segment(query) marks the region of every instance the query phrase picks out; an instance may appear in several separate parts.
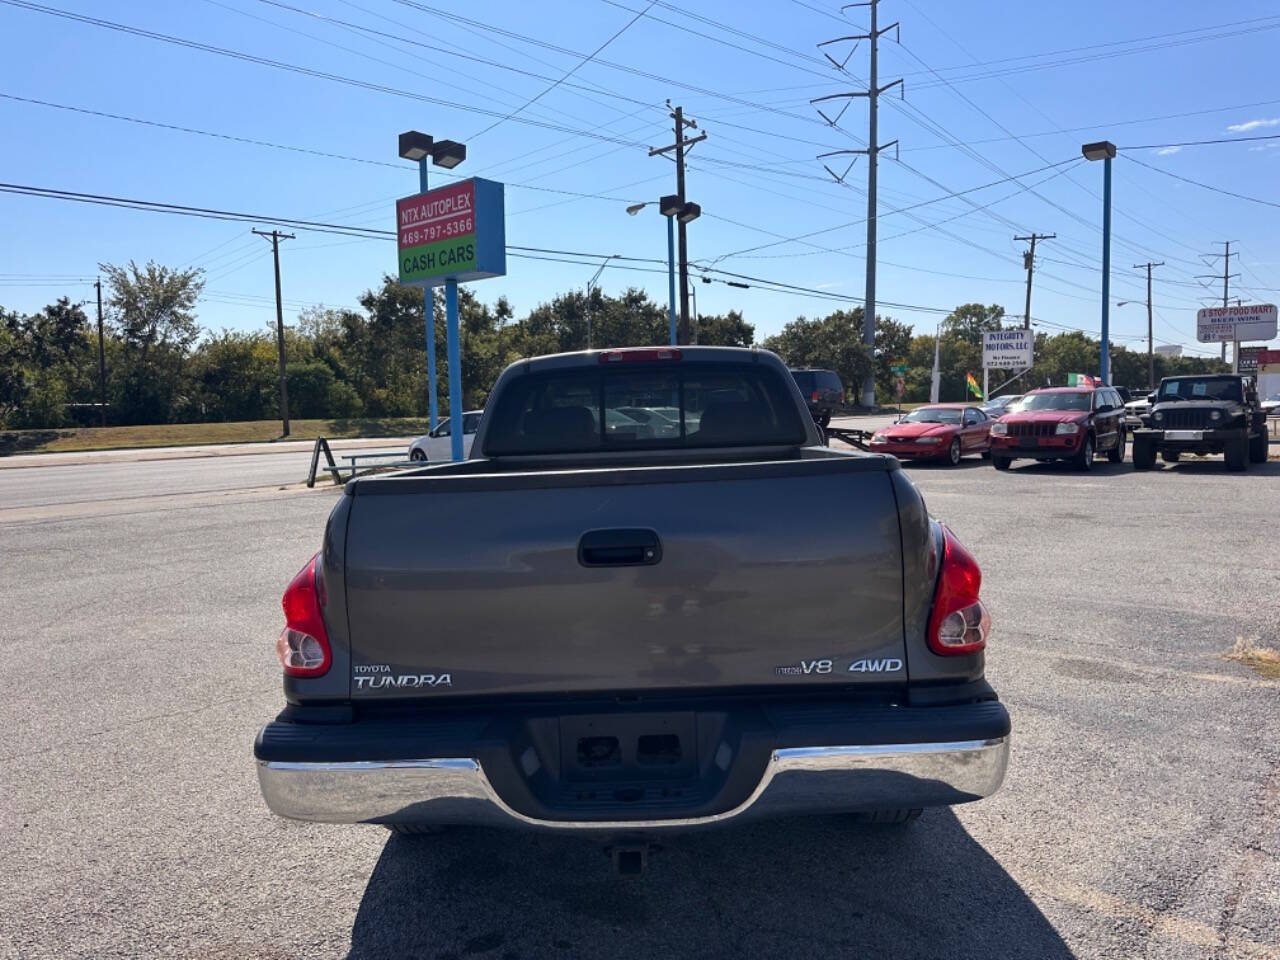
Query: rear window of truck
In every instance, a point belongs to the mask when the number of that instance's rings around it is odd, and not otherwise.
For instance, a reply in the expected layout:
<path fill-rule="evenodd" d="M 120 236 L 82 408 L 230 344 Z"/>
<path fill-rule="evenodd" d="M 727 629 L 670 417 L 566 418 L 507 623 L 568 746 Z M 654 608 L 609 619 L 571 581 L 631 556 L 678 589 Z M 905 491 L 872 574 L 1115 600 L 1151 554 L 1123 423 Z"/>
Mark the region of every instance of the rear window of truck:
<path fill-rule="evenodd" d="M 679 449 L 769 445 L 801 445 L 808 438 L 788 386 L 774 369 L 763 366 L 675 364 L 658 368 L 640 365 L 547 372 L 513 379 L 497 397 L 483 448 L 486 456 L 574 453 L 622 449 L 669 448 Z"/>

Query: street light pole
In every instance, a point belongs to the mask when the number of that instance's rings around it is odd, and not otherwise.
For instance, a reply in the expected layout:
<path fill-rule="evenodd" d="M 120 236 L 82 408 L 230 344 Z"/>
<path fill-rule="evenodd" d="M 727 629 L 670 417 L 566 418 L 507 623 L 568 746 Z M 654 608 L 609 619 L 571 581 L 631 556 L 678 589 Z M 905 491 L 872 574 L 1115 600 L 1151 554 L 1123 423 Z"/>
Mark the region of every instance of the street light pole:
<path fill-rule="evenodd" d="M 597 280 L 607 266 L 610 260 L 618 257 L 620 255 L 608 255 L 587 284 L 585 309 L 587 334 L 587 350 L 592 349 L 592 327 L 591 304 L 591 291 Z"/>
<path fill-rule="evenodd" d="M 674 262 L 674 217 L 667 217 L 668 266 L 669 282 L 669 333 L 670 345 L 675 346 L 677 342 L 676 295 L 676 286 Z"/>
<path fill-rule="evenodd" d="M 677 196 L 665 197 L 659 202 L 660 211 L 668 220 L 667 232 L 669 295 L 669 339 L 672 346 L 677 345 L 676 286 L 675 275 L 675 240 L 674 217 L 679 208 L 679 204 L 667 203 L 677 201 Z M 626 209 L 628 215 L 634 216 L 649 205 L 647 201 L 630 205 Z M 669 206 L 672 212 L 667 212 Z"/>
<path fill-rule="evenodd" d="M 1082 153 L 1087 160 L 1094 161 L 1100 159 L 1104 161 L 1102 281 L 1101 346 L 1101 379 L 1104 384 L 1110 384 L 1109 327 L 1110 250 L 1111 240 L 1111 163 L 1117 152 L 1115 145 L 1107 141 L 1082 145 Z"/>
<path fill-rule="evenodd" d="M 435 431 L 438 420 L 438 399 L 434 313 L 434 290 L 430 287 L 423 288 L 425 333 L 426 345 L 429 400 L 429 430 Z M 419 191 L 426 194 L 429 188 L 429 155 L 425 155 L 418 160 L 419 168 Z"/>
<path fill-rule="evenodd" d="M 399 157 L 417 162 L 419 170 L 419 193 L 426 193 L 429 189 L 429 167 L 430 163 L 451 170 L 466 160 L 466 145 L 450 140 L 436 141 L 433 137 L 415 130 L 400 133 L 398 143 Z M 434 431 L 438 422 L 438 400 L 433 288 L 427 286 L 423 291 L 429 401 L 429 428 Z M 447 351 L 456 350 L 458 315 L 456 281 L 446 281 L 446 299 Z M 454 460 L 461 460 L 461 412 L 455 406 L 451 411 L 451 432 L 454 436 L 452 444 Z M 455 393 L 461 391 L 456 382 L 460 376 L 454 355 L 449 353 L 451 405 Z M 450 300 L 450 285 L 453 289 Z"/>
<path fill-rule="evenodd" d="M 1153 310 L 1152 287 L 1152 271 L 1154 267 L 1163 266 L 1165 262 L 1148 262 L 1144 264 L 1134 265 L 1134 269 L 1146 269 L 1147 291 L 1146 301 L 1148 325 L 1148 368 L 1149 390 L 1155 390 L 1155 382 L 1153 336 Z"/>

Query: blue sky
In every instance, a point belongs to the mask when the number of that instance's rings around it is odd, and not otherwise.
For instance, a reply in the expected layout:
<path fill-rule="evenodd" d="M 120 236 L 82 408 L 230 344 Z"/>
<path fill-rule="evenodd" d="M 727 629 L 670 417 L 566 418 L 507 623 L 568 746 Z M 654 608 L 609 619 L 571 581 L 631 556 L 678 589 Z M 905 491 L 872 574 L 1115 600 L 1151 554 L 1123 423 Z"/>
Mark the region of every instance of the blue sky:
<path fill-rule="evenodd" d="M 860 146 L 866 135 L 866 101 L 853 101 L 833 129 L 816 116 L 810 98 L 859 89 L 867 73 L 867 45 L 826 47 L 849 71 L 842 75 L 823 59 L 816 43 L 866 29 L 865 15 L 825 0 L 718 1 L 552 0 L 544 2 L 425 0 L 46 0 L 55 8 L 384 87 L 372 90 L 35 12 L 6 1 L 0 4 L 0 182 L 391 229 L 396 197 L 416 192 L 416 168 L 396 158 L 396 134 L 409 127 L 467 143 L 470 159 L 456 172 L 506 181 L 508 244 L 666 260 L 665 224 L 653 207 L 628 217 L 624 206 L 674 191 L 674 165 L 645 149 L 670 142 L 669 97 L 709 135 L 689 156 L 688 194 L 705 212 L 689 229 L 691 261 L 850 298 L 863 296 L 865 160 L 836 184 L 815 155 Z M 894 91 L 881 101 L 880 140 L 900 140 L 899 159 L 884 153 L 880 167 L 879 296 L 885 313 L 931 332 L 942 308 L 982 300 L 1022 314 L 1025 279 L 1017 233 L 1057 233 L 1040 246 L 1032 315 L 1052 325 L 1098 330 L 1102 165 L 1077 161 L 1081 142 L 1106 138 L 1123 148 L 1227 137 L 1280 135 L 1280 83 L 1273 70 L 1280 20 L 1274 0 L 1229 3 L 882 0 L 881 22 L 901 21 L 901 42 L 881 41 L 881 81 L 905 76 L 905 100 Z M 1195 275 L 1220 271 L 1220 262 L 1200 259 L 1232 239 L 1233 298 L 1274 302 L 1280 294 L 1280 243 L 1275 207 L 1214 193 L 1169 174 L 1280 204 L 1280 140 L 1124 151 L 1114 164 L 1113 301 L 1143 300 L 1145 283 L 1133 264 L 1155 259 L 1156 340 L 1194 348 L 1195 309 L 1222 288 L 1202 289 Z M 89 285 L 45 286 L 52 275 L 91 279 L 100 260 L 203 266 L 209 280 L 199 319 L 208 328 L 254 329 L 273 319 L 270 246 L 241 225 L 0 193 L 0 304 L 32 311 L 62 293 L 88 298 Z M 306 304 L 347 305 L 395 265 L 393 243 L 298 231 L 281 249 L 287 317 Z M 587 281 L 599 264 L 509 258 L 507 276 L 475 285 L 482 300 L 508 296 L 518 312 Z M 702 313 L 740 308 L 765 336 L 797 316 L 825 313 L 841 301 L 696 283 Z M 599 281 L 609 293 L 638 285 L 665 303 L 666 273 L 655 263 L 613 263 Z M 1146 334 L 1145 309 L 1134 303 L 1112 309 L 1113 332 L 1122 343 Z M 211 137 L 25 102 L 14 97 L 206 131 Z M 289 150 L 224 139 L 266 140 Z"/>

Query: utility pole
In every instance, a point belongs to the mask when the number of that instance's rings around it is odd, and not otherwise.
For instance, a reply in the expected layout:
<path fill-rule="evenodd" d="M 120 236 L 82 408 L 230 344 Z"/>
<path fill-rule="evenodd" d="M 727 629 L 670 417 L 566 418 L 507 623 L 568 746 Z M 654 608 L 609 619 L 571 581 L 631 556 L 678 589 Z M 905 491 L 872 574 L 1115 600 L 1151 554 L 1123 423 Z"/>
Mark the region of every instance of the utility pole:
<path fill-rule="evenodd" d="M 1149 390 L 1155 390 L 1154 352 L 1153 347 L 1153 310 L 1152 287 L 1152 271 L 1154 267 L 1163 266 L 1165 262 L 1148 262 L 1144 264 L 1134 265 L 1134 269 L 1146 269 L 1147 295 L 1146 300 L 1148 323 L 1148 368 Z"/>
<path fill-rule="evenodd" d="M 1221 256 L 1223 260 L 1223 272 L 1220 278 L 1223 284 L 1222 293 L 1222 306 L 1225 308 L 1229 306 L 1229 279 L 1238 278 L 1240 274 L 1230 274 L 1229 266 L 1232 253 L 1230 249 L 1232 241 L 1223 241 L 1224 249 L 1224 254 L 1213 254 L 1201 255 L 1205 259 L 1212 259 Z M 1224 340 L 1221 344 L 1221 359 L 1225 364 L 1226 356 L 1226 344 Z M 1199 275 L 1196 279 L 1219 279 L 1217 274 L 1211 275 Z M 1234 347 L 1236 353 L 1238 353 L 1239 346 L 1237 342 Z M 1233 358 L 1233 371 L 1238 363 Z"/>
<path fill-rule="evenodd" d="M 842 150 L 820 155 L 818 159 L 839 154 L 865 154 L 868 159 L 867 182 L 867 235 L 863 339 L 869 353 L 874 353 L 876 304 L 877 230 L 877 186 L 878 156 L 881 151 L 897 144 L 897 140 L 881 145 L 878 138 L 878 100 L 880 95 L 903 82 L 900 78 L 880 87 L 878 68 L 878 39 L 890 30 L 897 31 L 899 24 L 895 22 L 883 28 L 878 25 L 878 0 L 866 0 L 842 6 L 841 11 L 854 7 L 870 7 L 870 28 L 867 34 L 842 37 L 819 44 L 819 48 L 840 42 L 869 40 L 869 77 L 868 90 L 823 96 L 810 101 L 829 125 L 835 126 L 844 110 L 840 111 L 833 120 L 816 105 L 827 100 L 847 100 L 864 96 L 868 99 L 869 121 L 867 145 L 865 149 Z M 866 377 L 861 385 L 861 406 L 875 407 L 874 372 Z M 843 73 L 845 67 L 824 51 L 824 55 Z M 837 176 L 827 168 L 839 183 L 849 171 Z"/>
<path fill-rule="evenodd" d="M 288 437 L 290 433 L 287 386 L 286 379 L 286 360 L 283 329 L 283 319 L 281 291 L 280 266 L 278 252 L 280 239 L 294 239 L 295 235 L 282 233 L 277 230 L 267 232 L 253 229 L 254 234 L 270 239 L 272 246 L 274 265 L 279 375 L 280 409 L 283 429 L 282 436 Z"/>
<path fill-rule="evenodd" d="M 674 143 L 666 147 L 649 149 L 649 156 L 664 155 L 674 151 L 674 161 L 676 165 L 677 191 L 676 195 L 682 212 L 676 215 L 678 223 L 677 235 L 680 293 L 680 312 L 678 330 L 678 339 L 681 344 L 689 344 L 690 338 L 688 268 L 687 235 L 687 224 L 700 213 L 700 208 L 687 202 L 685 191 L 685 154 L 693 145 L 707 138 L 705 131 L 693 138 L 685 138 L 685 128 L 697 129 L 696 121 L 684 119 L 682 107 L 676 105 L 670 115 L 674 122 Z"/>
<path fill-rule="evenodd" d="M 97 297 L 98 356 L 99 380 L 100 426 L 106 427 L 106 412 L 107 406 L 104 340 L 104 326 L 102 304 L 101 282 L 99 277 L 95 282 Z"/>
<path fill-rule="evenodd" d="M 1024 264 L 1027 274 L 1024 322 L 1024 329 L 1030 329 L 1031 323 L 1031 303 L 1035 250 L 1037 240 L 1055 239 L 1057 234 L 1039 235 L 1034 232 L 1028 236 L 1015 236 L 1014 241 L 1030 241 L 1030 250 L 1024 254 Z"/>

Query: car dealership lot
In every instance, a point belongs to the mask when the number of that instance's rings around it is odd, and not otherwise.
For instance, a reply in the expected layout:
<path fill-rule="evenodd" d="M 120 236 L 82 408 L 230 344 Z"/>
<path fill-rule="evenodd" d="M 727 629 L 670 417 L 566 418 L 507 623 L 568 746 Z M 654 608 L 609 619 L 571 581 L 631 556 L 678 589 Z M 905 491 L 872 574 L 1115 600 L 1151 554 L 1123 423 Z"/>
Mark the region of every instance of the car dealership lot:
<path fill-rule="evenodd" d="M 465 830 L 409 840 L 371 827 L 310 826 L 274 820 L 259 800 L 250 750 L 253 733 L 281 704 L 273 646 L 280 624 L 279 591 L 318 544 L 332 489 L 131 496 L 100 512 L 84 512 L 82 483 L 13 504 L 11 482 L 30 490 L 42 468 L 0 472 L 0 661 L 7 683 L 0 718 L 7 735 L 0 751 L 0 956 L 432 957 L 792 956 L 961 957 L 1280 957 L 1280 685 L 1221 657 L 1239 636 L 1279 646 L 1280 592 L 1271 515 L 1280 499 L 1280 463 L 1229 476 L 1218 457 L 1139 472 L 1100 461 L 1089 475 L 1059 464 L 1018 464 L 1006 474 L 973 457 L 958 467 L 909 467 L 935 515 L 949 522 L 978 558 L 995 623 L 987 669 L 1014 717 L 1015 748 L 1006 786 L 990 801 L 926 815 L 905 831 L 857 829 L 835 817 L 733 828 L 670 841 L 639 880 L 612 877 L 598 841 Z"/>

